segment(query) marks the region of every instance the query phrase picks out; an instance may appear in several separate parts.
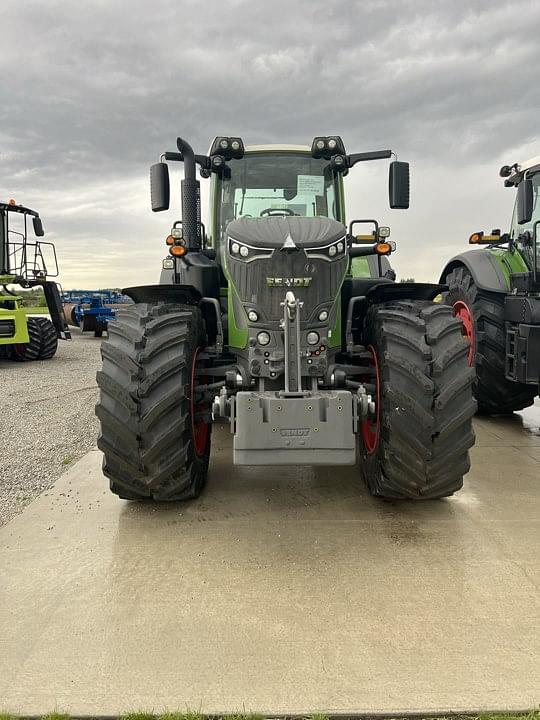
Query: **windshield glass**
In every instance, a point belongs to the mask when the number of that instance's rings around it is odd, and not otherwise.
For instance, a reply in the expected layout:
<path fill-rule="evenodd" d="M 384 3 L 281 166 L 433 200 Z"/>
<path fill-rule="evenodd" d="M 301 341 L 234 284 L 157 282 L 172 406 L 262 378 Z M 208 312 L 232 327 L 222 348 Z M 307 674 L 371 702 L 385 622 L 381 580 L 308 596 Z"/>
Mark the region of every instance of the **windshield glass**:
<path fill-rule="evenodd" d="M 519 242 L 519 236 L 528 230 L 533 235 L 534 226 L 536 222 L 540 221 L 540 172 L 536 172 L 532 177 L 533 191 L 533 214 L 530 222 L 522 224 L 517 224 L 517 200 L 514 209 L 511 231 L 511 237 L 515 239 L 518 243 L 522 252 L 525 255 L 530 268 L 533 264 L 533 248 L 529 245 L 525 246 Z M 539 238 L 537 242 L 537 266 L 540 266 L 540 229 L 536 231 Z"/>
<path fill-rule="evenodd" d="M 334 174 L 327 160 L 313 158 L 307 153 L 289 153 L 247 154 L 242 160 L 230 162 L 230 177 L 221 180 L 220 217 L 219 221 L 221 234 L 232 220 L 242 217 L 264 217 L 270 215 L 294 215 L 308 217 L 321 216 L 338 219 L 338 210 L 336 203 Z"/>

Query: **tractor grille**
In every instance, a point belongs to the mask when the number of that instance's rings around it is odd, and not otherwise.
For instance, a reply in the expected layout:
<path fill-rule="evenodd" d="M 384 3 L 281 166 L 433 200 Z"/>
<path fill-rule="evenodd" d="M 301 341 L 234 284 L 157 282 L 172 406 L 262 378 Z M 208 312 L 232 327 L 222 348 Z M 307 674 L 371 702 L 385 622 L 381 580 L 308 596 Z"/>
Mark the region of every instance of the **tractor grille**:
<path fill-rule="evenodd" d="M 15 336 L 15 321 L 10 319 L 0 319 L 0 337 L 7 337 L 7 338 Z"/>
<path fill-rule="evenodd" d="M 348 261 L 347 257 L 331 262 L 315 258 L 308 258 L 303 250 L 289 253 L 276 249 L 271 258 L 263 258 L 247 263 L 228 257 L 229 271 L 242 304 L 255 305 L 267 320 L 279 320 L 283 315 L 282 303 L 287 290 L 292 289 L 296 297 L 304 303 L 302 314 L 306 320 L 321 304 L 333 303 L 338 295 L 345 274 Z M 303 285 L 306 278 L 311 278 L 307 286 Z"/>

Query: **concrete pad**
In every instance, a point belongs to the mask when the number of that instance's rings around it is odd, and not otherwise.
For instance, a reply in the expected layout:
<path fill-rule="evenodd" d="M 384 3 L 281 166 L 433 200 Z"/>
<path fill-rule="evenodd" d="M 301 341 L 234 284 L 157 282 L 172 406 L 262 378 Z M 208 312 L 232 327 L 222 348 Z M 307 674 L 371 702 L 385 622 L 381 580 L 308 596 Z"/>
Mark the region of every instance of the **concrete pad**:
<path fill-rule="evenodd" d="M 230 438 L 225 427 L 216 427 L 209 486 L 202 498 L 189 504 L 161 506 L 123 502 L 111 495 L 101 474 L 101 453 L 91 451 L 50 490 L 0 531 L 0 709 L 34 715 L 56 708 L 76 714 L 114 714 L 131 710 L 195 709 L 210 712 L 249 710 L 269 713 L 438 711 L 484 709 L 521 709 L 537 705 L 540 698 L 540 529 L 539 514 L 540 477 L 539 438 L 514 420 L 477 420 L 478 441 L 465 491 L 446 501 L 419 504 L 376 501 L 364 490 L 357 468 L 232 468 Z"/>

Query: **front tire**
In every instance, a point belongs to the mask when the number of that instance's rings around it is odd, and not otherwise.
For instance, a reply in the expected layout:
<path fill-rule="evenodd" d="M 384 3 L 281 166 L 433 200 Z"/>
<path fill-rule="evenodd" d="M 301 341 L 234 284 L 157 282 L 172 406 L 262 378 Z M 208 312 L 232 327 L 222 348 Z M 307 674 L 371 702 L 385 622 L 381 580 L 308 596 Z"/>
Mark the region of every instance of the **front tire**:
<path fill-rule="evenodd" d="M 204 409 L 194 395 L 199 350 L 206 344 L 203 320 L 199 308 L 185 305 L 139 303 L 118 312 L 116 321 L 109 326 L 108 338 L 102 344 L 103 368 L 96 374 L 101 397 L 95 409 L 102 426 L 97 446 L 104 452 L 103 472 L 110 480 L 111 491 L 123 498 L 133 500 L 152 499 L 162 501 L 184 500 L 197 497 L 205 484 L 209 462 L 211 425 L 199 418 Z"/>
<path fill-rule="evenodd" d="M 470 466 L 468 449 L 475 443 L 472 420 L 476 407 L 472 394 L 473 370 L 467 366 L 468 346 L 461 333 L 461 324 L 446 306 L 423 301 L 386 303 L 369 309 L 365 327 L 365 343 L 372 355 L 372 377 L 375 381 L 376 418 L 369 425 L 363 424 L 361 434 L 361 456 L 363 473 L 371 494 L 388 498 L 433 499 L 449 496 L 460 489 Z"/>
<path fill-rule="evenodd" d="M 471 274 L 465 267 L 458 267 L 446 276 L 445 283 L 450 287 L 444 298 L 446 303 L 454 308 L 455 312 L 462 317 L 471 345 L 469 361 L 476 369 L 476 376 L 473 388 L 480 412 L 487 414 L 508 414 L 532 405 L 537 394 L 537 387 L 507 380 L 505 376 L 506 352 L 506 331 L 504 313 L 504 294 L 484 291 L 477 287 Z"/>

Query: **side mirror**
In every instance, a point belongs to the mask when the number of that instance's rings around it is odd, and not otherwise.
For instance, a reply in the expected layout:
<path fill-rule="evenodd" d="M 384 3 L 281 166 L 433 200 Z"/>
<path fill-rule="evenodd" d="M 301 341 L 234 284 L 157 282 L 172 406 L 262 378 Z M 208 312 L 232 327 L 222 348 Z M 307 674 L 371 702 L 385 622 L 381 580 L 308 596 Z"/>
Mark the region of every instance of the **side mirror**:
<path fill-rule="evenodd" d="M 533 188 L 532 179 L 525 176 L 518 186 L 517 195 L 517 220 L 518 224 L 525 224 L 531 221 L 533 212 Z"/>
<path fill-rule="evenodd" d="M 151 204 L 153 212 L 159 212 L 169 209 L 170 199 L 170 187 L 168 167 L 166 163 L 160 162 L 151 166 L 150 173 L 151 195 Z"/>
<path fill-rule="evenodd" d="M 43 225 L 40 217 L 33 216 L 33 223 L 34 233 L 36 237 L 43 237 L 45 233 L 44 232 Z"/>
<path fill-rule="evenodd" d="M 409 163 L 397 161 L 393 161 L 390 165 L 389 174 L 389 204 L 391 209 L 409 209 L 410 186 Z"/>

